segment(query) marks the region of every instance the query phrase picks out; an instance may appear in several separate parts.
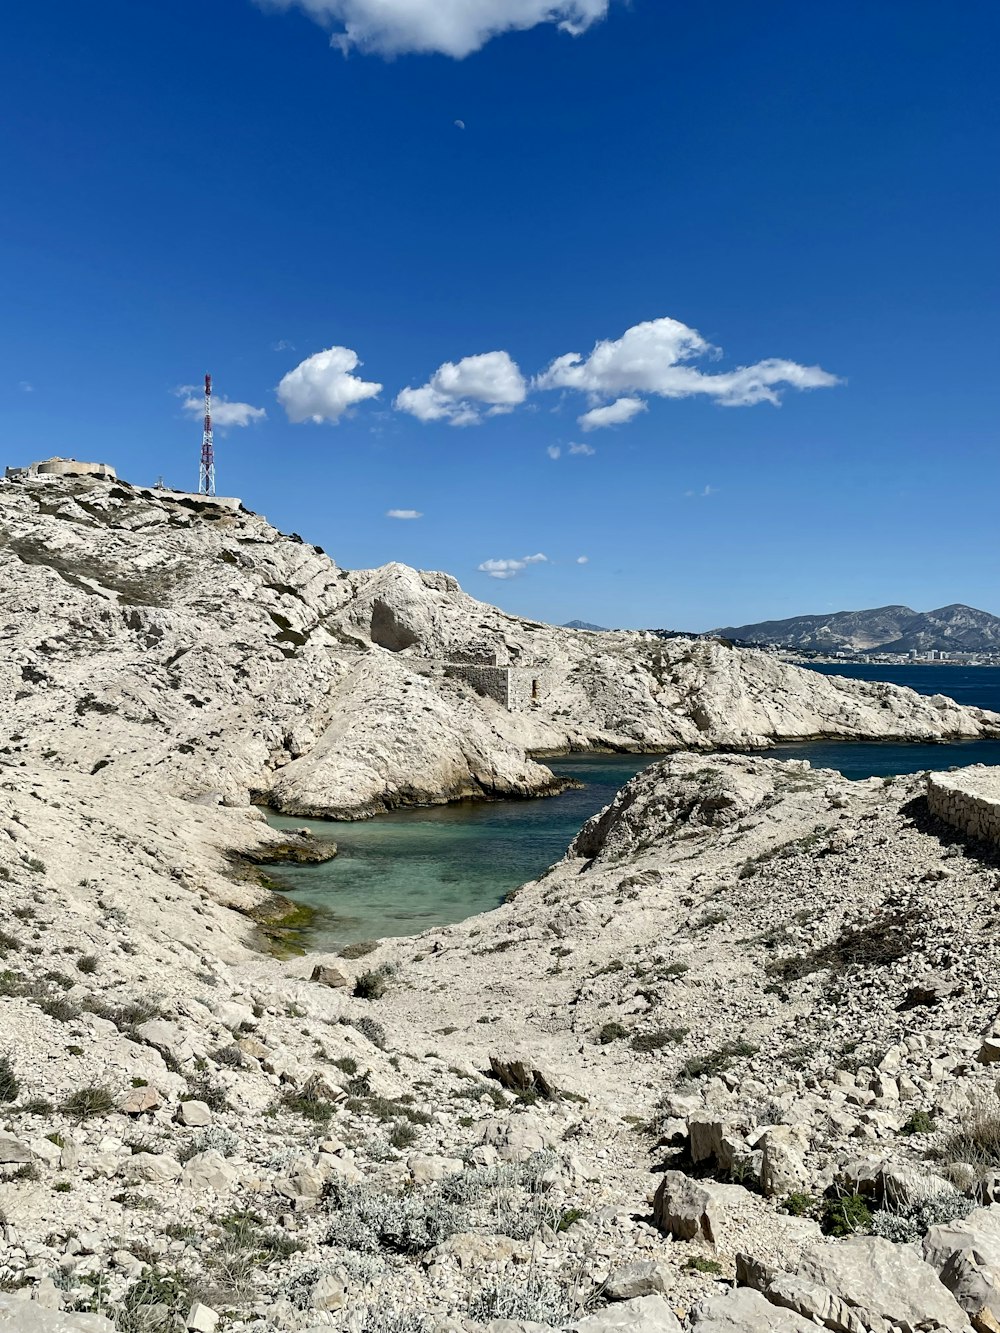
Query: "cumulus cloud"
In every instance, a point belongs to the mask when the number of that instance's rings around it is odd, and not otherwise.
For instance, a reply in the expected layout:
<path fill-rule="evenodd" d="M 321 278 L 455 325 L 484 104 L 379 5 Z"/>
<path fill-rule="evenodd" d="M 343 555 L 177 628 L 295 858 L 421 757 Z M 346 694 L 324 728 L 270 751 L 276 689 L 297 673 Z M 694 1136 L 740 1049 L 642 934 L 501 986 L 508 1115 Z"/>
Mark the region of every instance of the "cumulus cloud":
<path fill-rule="evenodd" d="M 562 451 L 559 445 L 549 445 L 546 450 L 548 457 L 554 461 L 560 459 Z"/>
<path fill-rule="evenodd" d="M 646 408 L 641 394 L 672 398 L 706 395 L 724 406 L 747 406 L 762 402 L 779 405 L 782 388 L 804 389 L 829 387 L 839 383 L 837 377 L 817 366 L 809 366 L 773 357 L 735 370 L 709 373 L 692 364 L 695 360 L 721 357 L 721 351 L 707 342 L 697 330 L 668 317 L 633 325 L 620 339 L 600 341 L 588 357 L 573 352 L 559 357 L 535 380 L 536 389 L 573 389 L 589 394 L 594 406 L 579 419 L 584 430 L 625 423 Z M 600 399 L 614 399 L 603 406 Z"/>
<path fill-rule="evenodd" d="M 425 423 L 443 421 L 453 426 L 479 425 L 485 415 L 504 414 L 524 402 L 527 392 L 527 385 L 517 365 L 506 351 L 496 351 L 465 358 L 456 363 L 446 362 L 437 370 L 428 383 L 418 388 L 405 388 L 396 396 L 395 407 Z"/>
<path fill-rule="evenodd" d="M 502 580 L 507 580 L 515 577 L 520 574 L 530 565 L 548 562 L 548 557 L 541 553 L 537 553 L 517 559 L 490 559 L 483 562 L 478 566 L 478 570 L 487 574 L 492 578 Z"/>
<path fill-rule="evenodd" d="M 266 7 L 284 9 L 298 7 L 332 32 L 331 43 L 346 53 L 354 50 L 389 57 L 406 53 L 439 53 L 460 59 L 481 48 L 492 38 L 506 32 L 529 29 L 541 24 L 556 24 L 561 30 L 576 36 L 607 15 L 610 0 L 257 0 Z"/>
<path fill-rule="evenodd" d="M 382 390 L 382 384 L 364 381 L 351 373 L 362 364 L 356 352 L 348 348 L 335 346 L 307 358 L 283 378 L 277 388 L 277 396 L 291 422 L 338 423 L 342 415 L 358 403 L 377 396 Z"/>
<path fill-rule="evenodd" d="M 212 401 L 212 413 L 213 425 L 223 431 L 231 427 L 245 427 L 266 417 L 266 410 L 246 403 L 230 401 L 221 395 L 215 395 Z M 194 386 L 185 386 L 177 392 L 186 395 L 182 404 L 182 409 L 193 417 L 201 417 L 204 413 L 204 396 L 202 391 Z"/>
<path fill-rule="evenodd" d="M 581 555 L 576 558 L 576 563 L 579 565 L 584 565 L 589 563 L 589 557 L 585 555 Z"/>
<path fill-rule="evenodd" d="M 647 404 L 641 399 L 634 397 L 622 397 L 610 404 L 592 409 L 578 418 L 578 423 L 584 431 L 610 427 L 628 423 L 637 415 L 647 410 Z"/>
<path fill-rule="evenodd" d="M 386 516 L 393 519 L 402 520 L 415 520 L 423 517 L 422 512 L 411 509 L 391 509 L 387 511 Z"/>
<path fill-rule="evenodd" d="M 592 456 L 596 454 L 596 449 L 588 444 L 584 443 L 571 443 L 569 447 L 569 455 Z"/>

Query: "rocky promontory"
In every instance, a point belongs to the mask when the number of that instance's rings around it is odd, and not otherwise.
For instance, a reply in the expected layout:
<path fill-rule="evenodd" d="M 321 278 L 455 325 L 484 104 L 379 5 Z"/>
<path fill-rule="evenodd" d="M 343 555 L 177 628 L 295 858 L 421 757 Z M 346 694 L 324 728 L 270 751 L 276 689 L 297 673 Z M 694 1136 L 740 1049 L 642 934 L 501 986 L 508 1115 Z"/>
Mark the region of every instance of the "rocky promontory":
<path fill-rule="evenodd" d="M 346 571 L 301 538 L 282 535 L 256 514 L 91 476 L 0 481 L 0 699 L 6 724 L 1 753 L 7 762 L 82 774 L 105 772 L 182 796 L 215 794 L 232 805 L 257 797 L 287 812 L 355 818 L 403 805 L 554 791 L 553 775 L 534 755 L 595 747 L 639 751 L 764 747 L 773 741 L 817 737 L 929 740 L 1000 735 L 1000 716 L 888 685 L 827 677 L 715 642 L 658 639 L 645 633 L 586 633 L 519 619 L 473 599 L 449 576 L 394 564 L 372 571 Z"/>
<path fill-rule="evenodd" d="M 854 783 L 806 764 L 710 751 L 808 735 L 926 739 L 997 734 L 1000 717 L 893 688 L 825 678 L 719 644 L 561 630 L 507 616 L 466 596 L 449 577 L 395 566 L 353 574 L 254 515 L 110 482 L 72 479 L 0 484 L 0 690 L 5 722 L 0 754 L 0 1327 L 27 1333 L 610 1333 L 807 1333 L 996 1333 L 1000 1326 L 1000 973 L 995 773 L 981 770 Z M 354 818 L 399 804 L 545 790 L 552 775 L 532 754 L 597 746 L 677 752 L 649 766 L 579 832 L 563 859 L 493 912 L 424 935 L 299 956 L 261 862 L 319 856 L 308 834 L 272 831 L 249 799 Z"/>

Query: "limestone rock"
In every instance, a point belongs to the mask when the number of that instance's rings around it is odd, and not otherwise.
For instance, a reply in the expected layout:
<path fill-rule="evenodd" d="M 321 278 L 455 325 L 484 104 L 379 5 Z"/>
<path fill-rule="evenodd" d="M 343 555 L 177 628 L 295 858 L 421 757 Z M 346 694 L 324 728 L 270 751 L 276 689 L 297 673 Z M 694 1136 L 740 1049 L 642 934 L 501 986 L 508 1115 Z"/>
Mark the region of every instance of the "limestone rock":
<path fill-rule="evenodd" d="M 658 1293 L 627 1300 L 585 1317 L 570 1326 L 574 1333 L 680 1333 L 681 1326 L 668 1302 Z"/>
<path fill-rule="evenodd" d="M 816 1288 L 852 1311 L 864 1327 L 886 1333 L 893 1327 L 904 1333 L 920 1333 L 924 1330 L 941 1329 L 954 1333 L 962 1333 L 966 1324 L 965 1314 L 954 1297 L 938 1280 L 935 1270 L 910 1249 L 876 1237 L 854 1237 L 839 1243 L 810 1248 L 796 1266 L 793 1276 Z M 825 1320 L 821 1309 L 810 1309 L 808 1296 L 800 1309 Z"/>
<path fill-rule="evenodd" d="M 34 1302 L 29 1302 L 0 1292 L 0 1333 L 115 1333 L 110 1321 L 101 1315 L 70 1313 L 46 1310 Z"/>
<path fill-rule="evenodd" d="M 313 1310 L 326 1311 L 334 1311 L 343 1308 L 346 1303 L 346 1293 L 342 1282 L 333 1274 L 324 1274 L 317 1281 L 312 1289 L 310 1297 L 310 1305 Z"/>
<path fill-rule="evenodd" d="M 984 1323 L 984 1314 L 1000 1322 L 1000 1208 L 985 1208 L 972 1213 L 964 1219 L 932 1227 L 924 1238 L 922 1248 L 924 1259 L 938 1275 L 940 1280 L 974 1321 L 978 1318 Z"/>
<path fill-rule="evenodd" d="M 719 1188 L 706 1181 L 696 1181 L 678 1171 L 668 1171 L 664 1176 L 654 1196 L 653 1213 L 655 1224 L 666 1234 L 677 1240 L 691 1240 L 702 1238 L 714 1245 L 718 1243 L 725 1221 L 725 1211 Z"/>
<path fill-rule="evenodd" d="M 186 1318 L 185 1325 L 189 1333 L 214 1333 L 221 1317 L 217 1312 L 201 1302 L 196 1301 L 191 1307 Z"/>
<path fill-rule="evenodd" d="M 148 1086 L 131 1089 L 122 1107 L 123 1111 L 130 1115 L 141 1115 L 158 1109 L 162 1104 L 162 1096 L 154 1087 Z"/>
<path fill-rule="evenodd" d="M 222 1194 L 232 1188 L 239 1178 L 239 1172 L 216 1150 L 209 1150 L 194 1155 L 184 1166 L 181 1176 L 181 1183 L 184 1187 L 193 1191 L 211 1191 Z"/>
<path fill-rule="evenodd" d="M 144 1180 L 156 1182 L 166 1182 L 175 1180 L 181 1176 L 182 1170 L 181 1164 L 168 1155 L 139 1152 L 126 1159 L 122 1172 L 125 1178 L 131 1180 Z"/>
<path fill-rule="evenodd" d="M 204 1128 L 212 1124 L 212 1112 L 205 1102 L 197 1100 L 184 1100 L 179 1105 L 176 1116 L 177 1122 L 188 1128 Z"/>
<path fill-rule="evenodd" d="M 310 977 L 312 981 L 330 988 L 342 988 L 349 985 L 349 979 L 343 972 L 332 966 L 318 963 L 313 969 Z"/>
<path fill-rule="evenodd" d="M 491 1073 L 501 1086 L 516 1093 L 525 1092 L 533 1092 L 544 1098 L 552 1098 L 556 1092 L 555 1086 L 544 1072 L 534 1067 L 531 1061 L 516 1055 L 503 1055 L 491 1054 L 489 1058 Z"/>
<path fill-rule="evenodd" d="M 1000 1062 L 1000 1037 L 996 1036 L 992 1036 L 984 1040 L 977 1056 L 978 1061 L 983 1064 L 992 1064 Z"/>
<path fill-rule="evenodd" d="M 670 1289 L 672 1274 L 667 1266 L 654 1260 L 632 1264 L 613 1270 L 603 1285 L 603 1294 L 609 1301 L 624 1301 L 655 1294 L 666 1294 Z"/>
<path fill-rule="evenodd" d="M 700 1302 L 690 1311 L 689 1326 L 701 1333 L 815 1333 L 816 1323 L 788 1308 L 773 1304 L 757 1291 L 749 1288 L 742 1288 L 710 1297 Z M 853 1328 L 849 1333 L 862 1333 Z"/>
<path fill-rule="evenodd" d="M 17 1165 L 28 1164 L 35 1160 L 35 1155 L 28 1144 L 14 1137 L 7 1135 L 0 1135 L 0 1165 Z"/>

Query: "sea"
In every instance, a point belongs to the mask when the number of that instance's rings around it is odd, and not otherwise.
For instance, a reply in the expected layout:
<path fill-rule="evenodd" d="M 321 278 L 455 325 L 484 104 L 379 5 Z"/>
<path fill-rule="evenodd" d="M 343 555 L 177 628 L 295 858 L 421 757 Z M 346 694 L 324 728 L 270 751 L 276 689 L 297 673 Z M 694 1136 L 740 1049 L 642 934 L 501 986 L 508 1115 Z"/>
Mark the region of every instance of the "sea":
<path fill-rule="evenodd" d="M 278 867 L 270 872 L 293 898 L 316 911 L 308 947 L 321 952 L 362 940 L 414 934 L 432 927 L 454 923 L 498 906 L 512 889 L 536 877 L 562 856 L 585 821 L 609 803 L 624 784 L 660 755 L 569 755 L 548 763 L 557 775 L 576 779 L 582 786 L 548 798 L 466 803 L 397 812 L 354 824 L 268 814 L 271 825 L 295 829 L 306 823 L 316 835 L 338 843 L 338 857 L 320 866 Z M 858 779 L 981 763 L 1000 765 L 1000 741 L 972 741 L 937 745 L 824 741 L 781 744 L 763 752 L 768 757 L 805 760 Z M 971 668 L 932 664 L 900 666 L 818 664 L 810 669 L 860 679 L 891 681 L 925 694 L 945 694 L 964 704 L 1000 711 L 1000 668 Z"/>

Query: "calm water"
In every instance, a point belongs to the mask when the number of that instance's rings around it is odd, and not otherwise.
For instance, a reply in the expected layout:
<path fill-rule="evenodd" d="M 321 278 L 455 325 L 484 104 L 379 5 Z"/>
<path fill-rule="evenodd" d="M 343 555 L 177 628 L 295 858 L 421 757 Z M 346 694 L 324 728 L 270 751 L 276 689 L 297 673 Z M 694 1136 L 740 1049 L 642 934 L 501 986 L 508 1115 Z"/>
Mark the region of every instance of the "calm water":
<path fill-rule="evenodd" d="M 584 821 L 611 801 L 619 788 L 659 756 L 570 756 L 550 763 L 557 775 L 578 778 L 585 786 L 548 799 L 458 805 L 406 811 L 351 825 L 270 815 L 272 825 L 285 828 L 301 827 L 305 821 L 316 834 L 338 843 L 339 857 L 323 866 L 282 868 L 272 871 L 299 900 L 320 910 L 311 946 L 321 950 L 360 939 L 416 933 L 432 926 L 452 923 L 497 906 L 511 889 L 533 878 L 562 856 Z M 780 745 L 765 753 L 774 758 L 805 758 L 816 766 L 834 768 L 855 779 L 975 763 L 1000 764 L 1000 742 L 969 742 L 952 745 L 918 745 L 812 742 Z M 815 667 L 830 674 L 893 681 L 927 694 L 944 693 L 965 704 L 1000 710 L 1000 668 L 959 668 L 916 665 L 897 669 L 879 666 Z"/>

